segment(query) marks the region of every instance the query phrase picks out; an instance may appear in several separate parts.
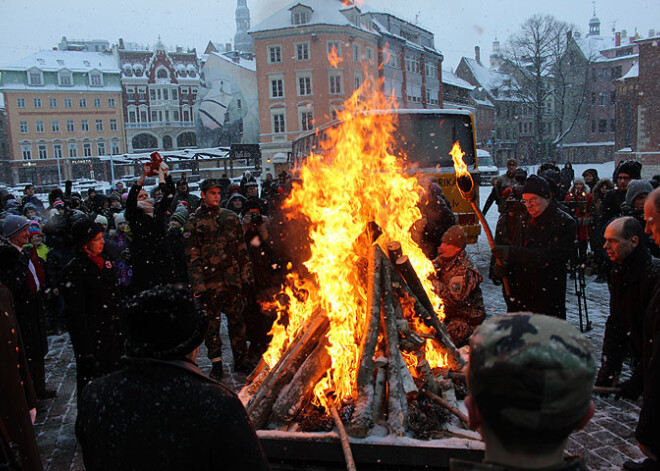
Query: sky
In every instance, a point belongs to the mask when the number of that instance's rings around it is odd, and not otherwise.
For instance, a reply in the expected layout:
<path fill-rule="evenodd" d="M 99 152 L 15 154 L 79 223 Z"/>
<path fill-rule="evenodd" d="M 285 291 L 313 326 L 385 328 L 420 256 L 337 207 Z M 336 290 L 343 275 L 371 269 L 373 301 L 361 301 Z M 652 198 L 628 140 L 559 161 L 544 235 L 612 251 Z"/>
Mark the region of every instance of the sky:
<path fill-rule="evenodd" d="M 179 0 L 0 0 L 0 66 L 8 65 L 41 49 L 49 49 L 57 46 L 63 35 L 70 39 L 105 39 L 114 45 L 120 37 L 127 41 L 147 45 L 156 44 L 159 35 L 166 46 L 196 47 L 199 53 L 203 52 L 209 40 L 225 43 L 232 41 L 235 30 L 235 16 L 236 0 L 197 0 L 191 3 Z M 414 23 L 434 33 L 436 48 L 445 55 L 444 66 L 446 70 L 455 69 L 462 56 L 474 57 L 474 46 L 480 45 L 482 60 L 487 63 L 493 40 L 497 37 L 503 45 L 509 36 L 517 31 L 521 23 L 534 14 L 543 13 L 554 15 L 558 19 L 574 24 L 585 34 L 595 3 L 591 0 L 554 0 L 550 1 L 530 0 L 372 0 L 366 2 L 371 8 L 387 12 Z M 601 19 L 601 34 L 609 35 L 614 24 L 617 30 L 627 30 L 629 34 L 637 30 L 645 38 L 651 28 L 660 33 L 660 2 L 656 0 L 595 0 L 596 15 Z M 286 0 L 247 0 L 253 26 L 278 9 L 290 3 Z"/>

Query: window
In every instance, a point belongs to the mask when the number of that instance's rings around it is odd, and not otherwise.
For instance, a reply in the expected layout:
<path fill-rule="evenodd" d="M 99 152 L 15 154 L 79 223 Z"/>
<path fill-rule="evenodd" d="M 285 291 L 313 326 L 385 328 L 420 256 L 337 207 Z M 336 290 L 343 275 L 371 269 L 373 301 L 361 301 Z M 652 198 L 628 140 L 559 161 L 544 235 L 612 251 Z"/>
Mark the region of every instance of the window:
<path fill-rule="evenodd" d="M 157 72 L 156 77 L 160 79 L 167 79 L 169 75 L 168 76 L 168 71 L 164 68 L 160 68 Z"/>
<path fill-rule="evenodd" d="M 50 98 L 49 100 L 49 104 L 50 108 L 57 108 L 57 99 L 55 98 Z"/>
<path fill-rule="evenodd" d="M 172 113 L 172 120 L 178 122 L 180 119 L 180 114 L 178 110 L 173 110 Z"/>
<path fill-rule="evenodd" d="M 110 98 L 109 100 L 108 98 L 108 107 L 111 108 L 115 108 L 115 100 L 114 98 Z"/>
<path fill-rule="evenodd" d="M 178 100 L 178 93 L 177 89 L 172 89 L 171 92 L 172 96 L 172 100 Z"/>
<path fill-rule="evenodd" d="M 32 152 L 31 145 L 21 145 L 21 151 L 23 160 L 31 160 L 32 158 Z"/>
<path fill-rule="evenodd" d="M 184 109 L 183 112 L 183 121 L 185 122 L 189 122 L 190 120 L 190 113 L 188 109 Z"/>
<path fill-rule="evenodd" d="M 70 98 L 65 98 L 64 100 L 64 104 L 65 108 L 72 108 L 72 99 Z"/>
<path fill-rule="evenodd" d="M 156 91 L 155 89 L 151 89 L 149 90 L 150 100 L 156 100 Z"/>
<path fill-rule="evenodd" d="M 88 120 L 84 119 L 86 120 L 81 120 L 81 129 L 84 133 L 85 132 L 89 131 L 89 124 Z"/>
<path fill-rule="evenodd" d="M 336 51 L 337 57 L 341 57 L 341 42 L 339 41 L 328 41 L 327 44 L 327 54 L 330 55 L 333 49 Z"/>
<path fill-rule="evenodd" d="M 285 116 L 284 111 L 276 111 L 278 112 L 273 112 L 272 116 L 273 126 L 273 133 L 277 134 L 286 132 L 285 123 Z"/>
<path fill-rule="evenodd" d="M 135 88 L 127 88 L 127 100 L 131 101 L 135 100 Z"/>
<path fill-rule="evenodd" d="M 599 95 L 599 103 L 597 103 L 601 106 L 605 106 L 608 103 L 609 99 L 609 93 L 607 92 L 601 92 Z"/>
<path fill-rule="evenodd" d="M 66 122 L 67 132 L 71 133 L 76 131 L 75 130 L 74 125 L 74 121 L 72 120 L 67 120 Z"/>
<path fill-rule="evenodd" d="M 312 81 L 311 75 L 298 76 L 298 95 L 303 96 L 312 95 L 312 84 L 311 79 Z"/>
<path fill-rule="evenodd" d="M 599 120 L 598 132 L 601 133 L 606 133 L 607 131 L 607 120 L 603 119 Z"/>
<path fill-rule="evenodd" d="M 314 127 L 313 111 L 308 110 L 304 110 L 300 112 L 300 127 L 301 131 L 308 131 L 313 129 Z"/>
<path fill-rule="evenodd" d="M 87 107 L 87 103 L 86 98 L 80 98 L 79 101 L 79 105 L 81 108 L 85 108 Z"/>
<path fill-rule="evenodd" d="M 366 47 L 366 54 L 368 63 L 371 64 L 373 61 L 373 49 L 369 47 Z"/>
<path fill-rule="evenodd" d="M 353 61 L 356 62 L 360 62 L 361 58 L 361 49 L 360 44 L 356 43 L 354 43 L 353 46 Z"/>
<path fill-rule="evenodd" d="M 59 86 L 72 86 L 73 84 L 73 80 L 71 72 L 67 71 L 61 71 L 59 72 L 58 73 L 58 82 Z"/>
<path fill-rule="evenodd" d="M 19 125 L 20 133 L 25 134 L 29 132 L 29 129 L 27 121 L 20 121 Z"/>
<path fill-rule="evenodd" d="M 114 140 L 111 144 L 111 153 L 112 155 L 116 155 L 120 153 L 120 150 L 119 143 L 115 141 Z"/>
<path fill-rule="evenodd" d="M 47 145 L 43 144 L 39 144 L 41 145 L 38 145 L 38 155 L 39 159 L 46 159 L 48 158 Z"/>
<path fill-rule="evenodd" d="M 30 70 L 32 71 L 28 71 L 28 85 L 34 86 L 38 86 L 43 85 L 43 74 L 41 71 L 37 70 Z"/>
<path fill-rule="evenodd" d="M 91 143 L 83 143 L 83 156 L 86 157 L 90 157 L 92 154 L 91 147 Z"/>
<path fill-rule="evenodd" d="M 614 80 L 615 80 L 621 77 L 622 75 L 622 66 L 616 66 L 611 69 L 611 79 Z"/>
<path fill-rule="evenodd" d="M 136 114 L 135 110 L 129 110 L 128 115 L 129 124 L 130 123 L 135 123 L 136 121 Z"/>
<path fill-rule="evenodd" d="M 100 98 L 95 98 L 93 102 L 95 108 L 100 108 L 101 106 L 101 102 Z"/>
<path fill-rule="evenodd" d="M 303 8 L 299 8 L 293 11 L 292 12 L 292 24 L 295 25 L 300 25 L 309 23 L 309 17 L 310 19 L 309 12 L 306 10 L 301 9 Z"/>
<path fill-rule="evenodd" d="M 39 133 L 43 133 L 45 132 L 44 121 L 42 120 L 37 120 L 35 123 L 36 132 Z"/>
<path fill-rule="evenodd" d="M 299 61 L 304 61 L 309 60 L 309 42 L 303 42 L 301 43 L 296 43 L 295 48 L 296 46 L 296 60 Z"/>
<path fill-rule="evenodd" d="M 282 53 L 281 46 L 277 45 L 273 45 L 275 46 L 268 46 L 268 63 L 272 64 L 275 63 L 281 63 L 282 61 Z"/>
<path fill-rule="evenodd" d="M 99 156 L 104 155 L 106 154 L 106 150 L 105 143 L 103 142 L 97 142 L 97 153 Z"/>
<path fill-rule="evenodd" d="M 354 90 L 358 90 L 361 87 L 363 80 L 361 73 L 357 72 L 356 72 L 354 76 Z"/>
<path fill-rule="evenodd" d="M 284 98 L 284 85 L 283 78 L 271 78 L 270 82 L 271 88 L 271 94 L 270 98 Z"/>
<path fill-rule="evenodd" d="M 596 93 L 592 92 L 591 95 L 591 104 L 594 105 L 596 104 Z"/>
<path fill-rule="evenodd" d="M 157 122 L 158 120 L 158 112 L 154 110 L 152 110 L 151 113 L 151 121 L 153 122 Z"/>
<path fill-rule="evenodd" d="M 113 131 L 117 131 L 117 120 L 115 119 L 110 119 L 110 130 Z"/>
<path fill-rule="evenodd" d="M 148 117 L 147 110 L 145 109 L 140 109 L 139 114 L 140 122 L 146 123 L 147 121 L 148 123 Z M 112 127 L 112 122 L 111 125 Z"/>
<path fill-rule="evenodd" d="M 25 108 L 25 99 L 23 98 L 17 98 L 17 108 Z"/>
<path fill-rule="evenodd" d="M 181 90 L 181 95 L 186 95 L 181 97 L 184 99 L 187 99 L 188 97 L 189 91 L 188 87 L 182 87 Z"/>
<path fill-rule="evenodd" d="M 103 130 L 103 120 L 101 119 L 97 119 L 96 122 L 96 131 L 98 132 L 102 132 Z"/>
<path fill-rule="evenodd" d="M 34 98 L 33 102 L 34 104 L 34 108 L 41 108 L 42 106 L 42 102 L 41 98 Z"/>
<path fill-rule="evenodd" d="M 101 74 L 99 73 L 90 73 L 89 78 L 90 87 L 91 86 L 103 86 L 103 79 Z"/>
<path fill-rule="evenodd" d="M 615 103 L 616 105 L 616 91 L 612 91 L 610 97 L 610 104 L 614 105 Z"/>
<path fill-rule="evenodd" d="M 51 121 L 51 129 L 53 133 L 59 133 L 60 131 L 59 121 L 58 120 L 55 120 Z"/>
<path fill-rule="evenodd" d="M 54 156 L 57 160 L 58 159 L 62 158 L 62 145 L 60 144 L 54 144 L 53 147 L 54 152 Z"/>
<path fill-rule="evenodd" d="M 69 143 L 68 146 L 68 153 L 69 157 L 77 157 L 78 154 L 77 149 L 78 151 L 77 144 L 75 143 Z"/>
<path fill-rule="evenodd" d="M 242 101 L 241 99 L 237 99 L 236 103 L 238 111 L 239 110 L 243 109 L 242 108 Z"/>
<path fill-rule="evenodd" d="M 137 89 L 138 95 L 138 100 L 142 101 L 146 101 L 146 88 L 142 87 L 140 87 Z"/>
<path fill-rule="evenodd" d="M 167 100 L 169 99 L 168 96 L 168 91 L 167 89 L 163 89 L 162 94 L 163 92 L 163 100 Z"/>
<path fill-rule="evenodd" d="M 330 94 L 342 94 L 342 76 L 340 72 L 332 72 L 329 78 L 329 88 Z"/>
<path fill-rule="evenodd" d="M 192 98 L 195 99 L 197 95 L 198 89 L 194 87 L 191 87 L 191 90 Z"/>

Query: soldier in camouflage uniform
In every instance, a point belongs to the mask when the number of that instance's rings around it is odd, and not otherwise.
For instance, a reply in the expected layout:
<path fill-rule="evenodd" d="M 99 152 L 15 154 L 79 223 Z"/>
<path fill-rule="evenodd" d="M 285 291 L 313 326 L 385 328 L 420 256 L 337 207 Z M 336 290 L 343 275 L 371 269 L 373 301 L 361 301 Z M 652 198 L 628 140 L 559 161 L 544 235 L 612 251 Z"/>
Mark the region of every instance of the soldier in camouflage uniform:
<path fill-rule="evenodd" d="M 485 318 L 485 311 L 480 284 L 483 279 L 465 250 L 466 244 L 466 234 L 460 225 L 451 226 L 443 235 L 442 243 L 438 249 L 438 256 L 433 262 L 437 275 L 437 279 L 433 281 L 434 291 L 443 299 L 448 333 L 456 346 L 460 347 L 466 344 L 473 331 Z"/>
<path fill-rule="evenodd" d="M 467 376 L 470 395 L 465 399 L 471 427 L 480 431 L 486 446 L 484 463 L 470 463 L 452 460 L 450 470 L 495 470 L 502 471 L 526 469 L 565 470 L 587 470 L 581 457 L 564 458 L 563 453 L 570 432 L 585 426 L 594 413 L 594 406 L 591 397 L 596 371 L 596 356 L 588 340 L 574 327 L 567 322 L 553 317 L 524 312 L 491 318 L 476 330 L 471 339 L 471 349 Z"/>
<path fill-rule="evenodd" d="M 246 329 L 243 313 L 246 303 L 243 292 L 254 283 L 253 273 L 239 219 L 234 212 L 220 207 L 221 185 L 217 180 L 206 180 L 200 185 L 202 200 L 201 206 L 189 219 L 184 229 L 185 248 L 190 283 L 202 309 L 209 318 L 209 328 L 205 342 L 209 358 L 213 364 L 210 376 L 219 379 L 222 375 L 222 358 L 220 333 L 220 315 L 223 311 L 227 319 L 235 370 L 246 372 L 252 368 L 247 359 Z"/>

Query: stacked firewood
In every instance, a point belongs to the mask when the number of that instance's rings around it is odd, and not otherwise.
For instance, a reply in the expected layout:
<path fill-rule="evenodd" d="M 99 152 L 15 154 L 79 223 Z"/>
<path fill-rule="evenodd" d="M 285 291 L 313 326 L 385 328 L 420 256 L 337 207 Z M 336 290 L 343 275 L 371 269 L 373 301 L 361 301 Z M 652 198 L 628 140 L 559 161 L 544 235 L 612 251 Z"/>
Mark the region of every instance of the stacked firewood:
<path fill-rule="evenodd" d="M 415 271 L 397 242 L 390 242 L 387 246 L 389 258 L 376 243 L 370 248 L 367 273 L 367 308 L 359 348 L 359 360 L 355 399 L 337 405 L 350 436 L 363 438 L 367 436 L 377 424 L 394 434 L 402 436 L 407 434 L 426 438 L 446 436 L 446 428 L 459 431 L 467 426 L 467 418 L 460 412 L 449 370 L 460 371 L 466 364 L 449 337 L 443 323 L 436 313 Z M 325 313 L 319 309 L 309 319 L 296 338 L 292 339 L 278 362 L 271 369 L 262 361 L 239 394 L 256 429 L 309 430 L 309 416 L 320 417 L 318 431 L 331 426 L 333 417 L 313 400 L 315 386 L 327 373 L 331 366 L 327 336 L 330 325 Z M 425 356 L 424 348 L 428 339 L 446 355 L 448 364 L 444 369 L 432 368 Z"/>

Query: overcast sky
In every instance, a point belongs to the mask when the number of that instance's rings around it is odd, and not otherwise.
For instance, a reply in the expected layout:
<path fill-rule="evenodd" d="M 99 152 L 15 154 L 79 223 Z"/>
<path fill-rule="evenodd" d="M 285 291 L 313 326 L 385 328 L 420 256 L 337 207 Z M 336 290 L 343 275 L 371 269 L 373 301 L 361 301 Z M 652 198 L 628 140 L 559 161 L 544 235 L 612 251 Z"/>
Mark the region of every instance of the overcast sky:
<path fill-rule="evenodd" d="M 113 45 L 121 36 L 126 41 L 153 45 L 160 35 L 167 46 L 195 47 L 202 53 L 209 40 L 225 43 L 232 40 L 235 32 L 235 14 L 236 0 L 197 0 L 193 2 L 177 0 L 0 0 L 0 66 L 6 65 L 41 49 L 49 49 L 57 45 L 63 35 L 70 39 L 107 39 Z M 502 43 L 525 19 L 536 13 L 548 13 L 563 21 L 572 22 L 584 33 L 593 11 L 592 0 L 407 0 L 373 0 L 366 3 L 372 7 L 385 11 L 417 24 L 435 34 L 435 46 L 445 55 L 444 68 L 451 69 L 457 66 L 461 56 L 474 56 L 474 45 L 480 45 L 486 62 L 491 50 L 492 41 L 497 36 Z M 596 0 L 596 12 L 601 21 L 601 34 L 609 34 L 615 23 L 617 30 L 626 29 L 630 34 L 636 29 L 646 38 L 650 28 L 660 32 L 660 0 Z M 285 0 L 247 0 L 251 12 L 252 26 L 257 24 L 275 10 L 289 3 Z"/>

